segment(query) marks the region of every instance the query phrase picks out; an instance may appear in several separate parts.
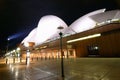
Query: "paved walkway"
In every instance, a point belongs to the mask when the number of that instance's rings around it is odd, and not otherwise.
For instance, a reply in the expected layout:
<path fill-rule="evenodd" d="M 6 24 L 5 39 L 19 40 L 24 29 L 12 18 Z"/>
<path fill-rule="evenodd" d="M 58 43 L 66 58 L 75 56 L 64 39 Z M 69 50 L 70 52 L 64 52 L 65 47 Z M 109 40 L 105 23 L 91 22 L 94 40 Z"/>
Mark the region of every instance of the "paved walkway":
<path fill-rule="evenodd" d="M 64 59 L 64 73 L 65 77 L 64 80 L 120 80 L 120 58 L 78 58 L 76 59 Z M 0 80 L 61 80 L 60 75 L 61 77 L 61 63 L 60 59 L 53 59 L 51 60 L 37 60 L 28 65 L 24 64 L 26 63 L 14 64 L 0 64 Z"/>

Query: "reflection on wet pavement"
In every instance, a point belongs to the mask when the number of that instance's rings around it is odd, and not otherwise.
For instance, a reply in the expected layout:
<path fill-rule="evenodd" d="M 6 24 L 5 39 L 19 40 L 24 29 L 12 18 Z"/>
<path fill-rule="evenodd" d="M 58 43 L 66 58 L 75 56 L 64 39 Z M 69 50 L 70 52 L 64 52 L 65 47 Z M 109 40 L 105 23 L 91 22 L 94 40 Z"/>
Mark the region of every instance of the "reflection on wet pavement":
<path fill-rule="evenodd" d="M 120 59 L 118 58 L 81 58 L 77 59 L 64 59 L 64 64 L 65 80 L 120 80 L 119 73 L 120 75 L 120 68 L 119 70 L 120 64 Z M 9 64 L 0 64 L 0 80 L 60 80 L 61 72 L 60 59 L 55 59 L 57 60 L 43 60 L 35 61 L 28 65 L 28 67 L 25 63 Z"/>

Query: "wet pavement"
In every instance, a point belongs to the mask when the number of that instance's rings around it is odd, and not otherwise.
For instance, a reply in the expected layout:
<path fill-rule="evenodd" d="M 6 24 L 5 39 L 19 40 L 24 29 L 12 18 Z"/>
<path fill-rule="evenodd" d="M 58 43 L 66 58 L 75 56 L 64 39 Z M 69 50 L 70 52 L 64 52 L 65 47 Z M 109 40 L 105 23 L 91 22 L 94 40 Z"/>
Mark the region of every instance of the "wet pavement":
<path fill-rule="evenodd" d="M 64 73 L 65 77 L 64 80 L 120 80 L 120 58 L 77 58 L 75 59 L 64 59 Z M 39 58 L 39 60 L 35 60 L 33 61 L 28 65 L 27 66 L 24 62 L 20 63 L 14 63 L 8 64 L 2 63 L 1 59 L 0 62 L 0 80 L 62 80 L 61 77 L 61 63 L 60 59 L 41 60 L 40 60 Z"/>

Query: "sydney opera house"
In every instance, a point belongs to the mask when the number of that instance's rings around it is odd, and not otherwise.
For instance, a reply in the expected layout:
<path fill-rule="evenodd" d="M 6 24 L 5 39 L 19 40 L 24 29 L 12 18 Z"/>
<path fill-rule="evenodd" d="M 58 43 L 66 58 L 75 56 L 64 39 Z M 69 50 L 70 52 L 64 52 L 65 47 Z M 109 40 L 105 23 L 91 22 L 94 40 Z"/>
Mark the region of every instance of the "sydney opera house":
<path fill-rule="evenodd" d="M 39 58 L 57 58 L 61 57 L 60 45 L 61 45 L 60 41 L 61 37 L 59 34 L 61 31 L 62 35 L 62 46 L 63 56 L 66 58 L 86 57 L 91 56 L 110 57 L 119 57 L 120 55 L 120 14 L 120 10 L 114 10 L 106 11 L 106 9 L 101 9 L 99 10 L 98 10 L 88 13 L 74 21 L 71 25 L 67 25 L 62 19 L 54 15 L 46 15 L 42 17 L 41 18 L 39 22 L 37 27 L 32 30 L 27 37 L 25 37 L 20 46 L 22 50 L 22 57 L 25 57 L 26 55 L 26 50 L 30 50 L 30 57 L 34 58 L 38 57 Z"/>

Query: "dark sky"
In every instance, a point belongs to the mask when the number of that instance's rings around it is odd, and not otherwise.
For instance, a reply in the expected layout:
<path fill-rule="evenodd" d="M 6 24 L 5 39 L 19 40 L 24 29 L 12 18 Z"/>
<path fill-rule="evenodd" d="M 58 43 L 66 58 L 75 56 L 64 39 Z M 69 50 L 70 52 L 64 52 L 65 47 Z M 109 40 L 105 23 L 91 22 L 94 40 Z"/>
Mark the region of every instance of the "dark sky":
<path fill-rule="evenodd" d="M 36 27 L 37 27 L 39 21 L 41 17 L 46 15 L 49 14 L 55 15 L 61 18 L 62 19 L 69 25 L 74 21 L 80 17 L 92 11 L 100 9 L 105 8 L 108 10 L 119 9 L 120 7 L 120 1 L 118 0 L 0 0 L 0 49 L 5 49 L 5 47 L 7 44 L 7 38 L 12 36 L 14 38 L 9 41 L 9 47 L 16 46 L 16 44 L 20 43 L 29 32 Z"/>

